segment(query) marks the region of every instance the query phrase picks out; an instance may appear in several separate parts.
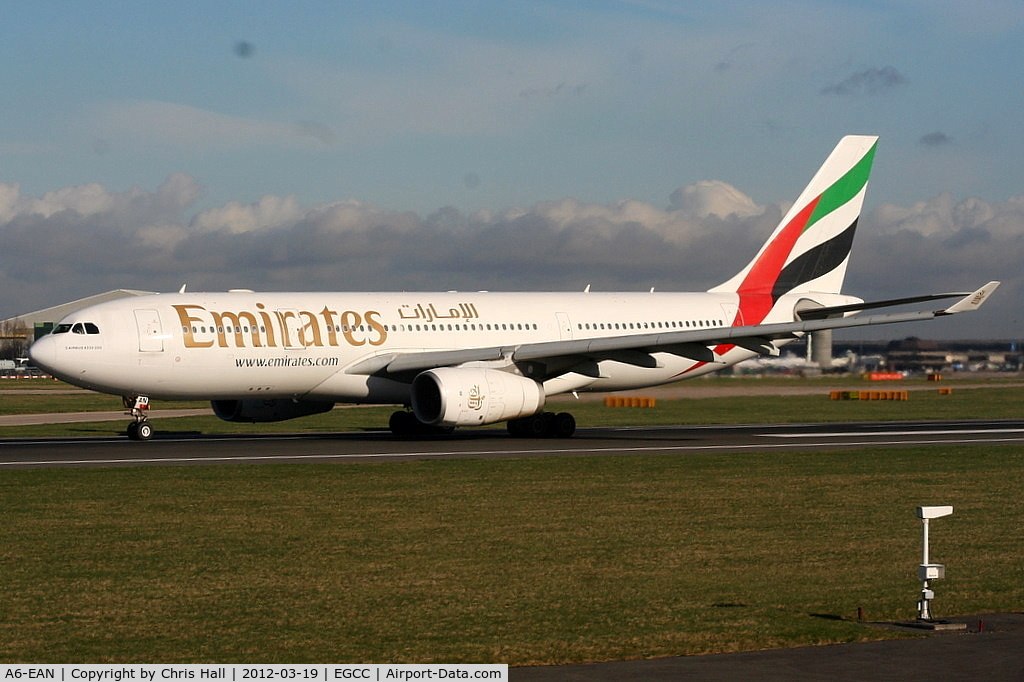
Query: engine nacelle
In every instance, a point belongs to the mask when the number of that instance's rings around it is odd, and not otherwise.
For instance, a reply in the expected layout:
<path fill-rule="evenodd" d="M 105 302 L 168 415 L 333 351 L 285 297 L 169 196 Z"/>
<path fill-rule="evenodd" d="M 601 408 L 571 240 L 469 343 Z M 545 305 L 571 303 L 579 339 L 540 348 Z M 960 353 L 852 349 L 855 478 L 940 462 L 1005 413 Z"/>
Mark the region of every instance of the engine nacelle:
<path fill-rule="evenodd" d="M 325 412 L 334 408 L 334 402 L 318 401 L 298 401 L 290 399 L 272 399 L 268 400 L 248 399 L 246 400 L 217 400 L 211 401 L 211 406 L 216 416 L 223 420 L 231 422 L 270 422 L 281 421 Z"/>
<path fill-rule="evenodd" d="M 541 384 L 531 379 L 499 370 L 479 368 L 438 368 L 421 373 L 413 381 L 411 399 L 413 411 L 417 419 L 425 424 L 439 426 L 472 426 L 489 424 L 537 413 L 544 407 L 545 395 Z"/>

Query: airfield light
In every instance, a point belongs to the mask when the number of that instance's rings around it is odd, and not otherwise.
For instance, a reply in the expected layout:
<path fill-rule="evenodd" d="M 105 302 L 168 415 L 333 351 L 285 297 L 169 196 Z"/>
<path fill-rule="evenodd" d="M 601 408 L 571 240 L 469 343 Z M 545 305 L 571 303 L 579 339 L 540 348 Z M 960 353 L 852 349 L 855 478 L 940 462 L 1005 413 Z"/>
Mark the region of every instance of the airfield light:
<path fill-rule="evenodd" d="M 934 591 L 930 589 L 930 581 L 945 578 L 945 565 L 930 563 L 929 556 L 929 521 L 933 519 L 951 515 L 954 511 L 952 506 L 946 505 L 944 506 L 929 506 L 917 507 L 916 512 L 918 518 L 922 519 L 923 527 L 923 539 L 922 562 L 919 566 L 918 576 L 922 583 L 921 597 L 917 604 L 919 612 L 918 619 L 922 621 L 930 621 L 929 603 L 934 597 Z"/>

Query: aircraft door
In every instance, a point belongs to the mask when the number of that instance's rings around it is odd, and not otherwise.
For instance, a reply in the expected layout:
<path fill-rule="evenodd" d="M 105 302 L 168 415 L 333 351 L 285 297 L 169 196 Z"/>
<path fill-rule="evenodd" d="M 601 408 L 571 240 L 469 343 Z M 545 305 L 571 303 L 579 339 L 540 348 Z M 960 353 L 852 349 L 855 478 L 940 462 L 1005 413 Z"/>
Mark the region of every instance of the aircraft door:
<path fill-rule="evenodd" d="M 559 340 L 571 340 L 573 337 L 572 329 L 570 319 L 568 314 L 563 312 L 556 312 L 556 316 L 559 329 Z"/>
<path fill-rule="evenodd" d="M 721 304 L 725 317 L 723 321 L 726 326 L 742 326 L 744 323 L 741 312 L 738 305 L 730 303 Z"/>
<path fill-rule="evenodd" d="M 137 325 L 140 352 L 162 352 L 164 348 L 162 327 L 158 311 L 149 309 L 134 311 Z"/>
<path fill-rule="evenodd" d="M 299 311 L 295 309 L 279 309 L 275 311 L 283 324 L 284 337 L 283 342 L 284 347 L 289 350 L 305 350 L 306 346 L 304 342 L 303 321 Z"/>

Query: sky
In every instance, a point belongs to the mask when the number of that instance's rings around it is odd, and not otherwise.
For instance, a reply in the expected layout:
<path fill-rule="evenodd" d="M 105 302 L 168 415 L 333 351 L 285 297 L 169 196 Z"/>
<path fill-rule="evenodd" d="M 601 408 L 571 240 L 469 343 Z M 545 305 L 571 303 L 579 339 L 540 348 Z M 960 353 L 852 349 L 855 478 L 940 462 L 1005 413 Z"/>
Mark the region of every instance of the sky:
<path fill-rule="evenodd" d="M 926 324 L 842 333 L 867 338 L 1024 338 L 1019 302 L 1024 291 L 1024 5 L 1017 0 L 740 1 L 424 2 L 62 2 L 10 3 L 0 31 L 0 319 L 116 288 L 159 291 L 228 289 L 365 291 L 426 290 L 704 290 L 725 280 L 747 262 L 841 136 L 851 133 L 882 136 L 844 290 L 867 299 L 973 289 L 994 278 L 1005 283 L 981 312 Z"/>

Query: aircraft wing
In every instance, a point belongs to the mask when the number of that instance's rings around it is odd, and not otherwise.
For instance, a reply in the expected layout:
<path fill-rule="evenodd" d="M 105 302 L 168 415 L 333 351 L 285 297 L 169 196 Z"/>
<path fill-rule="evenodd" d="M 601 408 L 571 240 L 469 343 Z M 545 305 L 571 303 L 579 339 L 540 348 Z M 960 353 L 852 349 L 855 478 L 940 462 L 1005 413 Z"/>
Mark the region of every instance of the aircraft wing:
<path fill-rule="evenodd" d="M 474 362 L 505 360 L 518 363 L 543 362 L 547 368 L 543 373 L 546 377 L 555 376 L 583 361 L 615 360 L 643 367 L 656 367 L 658 362 L 651 354 L 655 352 L 666 352 L 702 362 L 716 362 L 712 347 L 732 344 L 765 355 L 777 355 L 779 351 L 773 340 L 795 338 L 816 331 L 926 320 L 941 316 L 977 310 L 998 286 L 1000 282 L 990 282 L 944 309 L 841 317 L 822 317 L 829 314 L 841 315 L 851 310 L 865 310 L 958 296 L 962 294 L 941 294 L 811 310 L 801 314 L 806 318 L 798 321 L 757 325 L 628 335 L 452 350 L 388 353 L 368 359 L 349 368 L 346 373 L 394 375 Z"/>

